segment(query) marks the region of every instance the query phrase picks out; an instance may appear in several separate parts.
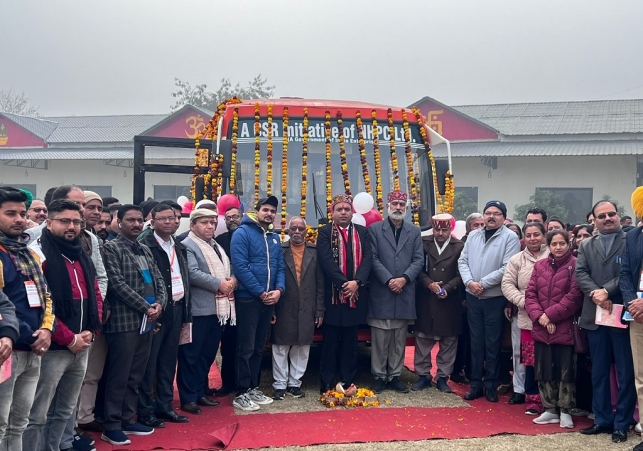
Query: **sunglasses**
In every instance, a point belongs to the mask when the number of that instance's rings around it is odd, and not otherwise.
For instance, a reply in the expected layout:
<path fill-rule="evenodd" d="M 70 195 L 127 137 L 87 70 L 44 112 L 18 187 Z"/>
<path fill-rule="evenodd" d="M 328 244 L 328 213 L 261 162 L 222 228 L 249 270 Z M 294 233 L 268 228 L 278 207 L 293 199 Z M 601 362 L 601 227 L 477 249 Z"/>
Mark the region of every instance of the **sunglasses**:
<path fill-rule="evenodd" d="M 306 229 L 305 227 L 301 226 L 291 226 L 290 229 L 292 231 L 305 231 Z"/>
<path fill-rule="evenodd" d="M 616 216 L 617 214 L 617 212 L 613 211 L 612 212 L 606 213 L 602 213 L 596 216 L 596 219 L 603 220 L 607 218 L 607 217 L 612 218 Z"/>

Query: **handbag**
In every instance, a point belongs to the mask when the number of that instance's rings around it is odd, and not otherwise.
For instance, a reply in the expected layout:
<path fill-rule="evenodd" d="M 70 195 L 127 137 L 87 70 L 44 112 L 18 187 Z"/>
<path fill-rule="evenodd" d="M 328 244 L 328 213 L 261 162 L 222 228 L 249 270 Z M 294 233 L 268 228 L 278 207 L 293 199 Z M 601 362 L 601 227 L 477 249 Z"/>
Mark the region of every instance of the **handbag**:
<path fill-rule="evenodd" d="M 575 352 L 579 354 L 589 354 L 589 343 L 586 330 L 580 327 L 579 322 L 580 317 L 575 317 L 572 326 L 572 330 Z"/>

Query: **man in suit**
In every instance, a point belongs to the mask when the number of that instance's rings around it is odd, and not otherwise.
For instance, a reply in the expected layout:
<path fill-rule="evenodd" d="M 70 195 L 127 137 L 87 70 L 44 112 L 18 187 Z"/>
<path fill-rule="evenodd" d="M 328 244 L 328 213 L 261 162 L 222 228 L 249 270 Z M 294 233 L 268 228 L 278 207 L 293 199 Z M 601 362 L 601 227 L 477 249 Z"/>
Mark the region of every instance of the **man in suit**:
<path fill-rule="evenodd" d="M 358 327 L 366 322 L 368 307 L 368 293 L 364 285 L 368 280 L 372 262 L 372 248 L 366 227 L 352 224 L 352 196 L 344 194 L 332 197 L 332 222 L 319 229 L 317 243 L 318 264 L 324 273 L 325 306 L 324 327 L 320 366 L 321 380 L 320 392 L 323 393 L 333 387 L 336 374 L 336 361 L 339 347 L 340 366 L 339 371 L 340 380 L 345 388 L 353 383 L 357 371 Z"/>
<path fill-rule="evenodd" d="M 629 324 L 636 390 L 639 406 L 643 406 L 643 298 L 642 294 L 643 290 L 643 226 L 639 225 L 638 227 L 629 231 L 626 236 L 626 245 L 623 254 L 619 277 L 619 284 L 624 303 L 624 307 L 633 319 Z M 643 187 L 638 187 L 632 195 L 632 205 L 633 211 L 638 218 L 643 217 Z M 634 447 L 632 451 L 643 451 L 643 441 Z"/>
<path fill-rule="evenodd" d="M 603 433 L 612 433 L 612 442 L 617 443 L 626 441 L 636 402 L 636 393 L 634 385 L 634 370 L 628 330 L 607 326 L 595 325 L 596 306 L 610 312 L 615 304 L 623 304 L 623 299 L 619 285 L 620 259 L 625 250 L 625 234 L 622 230 L 616 204 L 611 201 L 599 201 L 592 209 L 598 234 L 583 241 L 578 251 L 576 270 L 576 280 L 585 296 L 579 325 L 587 331 L 590 347 L 590 355 L 592 362 L 592 379 L 593 393 L 592 410 L 595 416 L 593 426 L 580 430 L 582 434 L 591 435 Z M 612 409 L 610 382 L 611 362 L 616 364 L 618 384 L 618 399 L 615 413 Z"/>
<path fill-rule="evenodd" d="M 371 389 L 377 393 L 381 392 L 388 386 L 399 393 L 408 393 L 408 388 L 399 381 L 403 365 L 407 328 L 416 318 L 415 301 L 415 280 L 424 263 L 420 227 L 404 221 L 407 208 L 408 194 L 400 191 L 393 191 L 387 195 L 388 219 L 369 226 L 369 235 L 373 250 L 373 260 L 370 276 L 370 301 L 367 321 L 371 328 L 371 371 L 375 379 Z"/>
<path fill-rule="evenodd" d="M 306 223 L 303 218 L 297 216 L 290 219 L 288 227 L 289 241 L 282 244 L 284 260 L 286 267 L 286 290 L 275 307 L 275 320 L 271 334 L 274 387 L 275 391 L 273 399 L 282 401 L 287 393 L 295 398 L 302 398 L 305 394 L 301 389 L 301 379 L 306 369 L 309 356 L 310 346 L 313 341 L 315 327 L 322 326 L 324 311 L 324 281 L 323 274 L 317 263 L 317 254 L 315 246 L 305 241 Z"/>
<path fill-rule="evenodd" d="M 433 234 L 422 238 L 424 253 L 424 262 L 423 271 L 418 275 L 419 280 L 417 298 L 417 320 L 415 326 L 415 371 L 420 379 L 410 388 L 415 391 L 431 387 L 432 351 L 434 344 L 439 342 L 439 350 L 437 356 L 437 387 L 441 392 L 452 393 L 447 381 L 452 373 L 458 346 L 458 336 L 461 332 L 462 298 L 462 280 L 458 271 L 458 259 L 464 246 L 462 242 L 451 235 L 452 230 L 450 213 L 433 216 Z"/>

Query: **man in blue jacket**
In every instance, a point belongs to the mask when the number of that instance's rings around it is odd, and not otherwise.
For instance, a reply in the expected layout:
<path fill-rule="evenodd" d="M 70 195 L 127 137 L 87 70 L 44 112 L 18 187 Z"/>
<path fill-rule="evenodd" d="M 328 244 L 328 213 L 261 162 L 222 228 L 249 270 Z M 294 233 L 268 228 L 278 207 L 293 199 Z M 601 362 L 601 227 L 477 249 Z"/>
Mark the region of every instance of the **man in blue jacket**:
<path fill-rule="evenodd" d="M 285 268 L 279 236 L 271 231 L 279 202 L 275 196 L 269 196 L 258 201 L 254 212 L 248 213 L 243 219 L 241 224 L 232 237 L 230 248 L 232 268 L 239 284 L 235 294 L 237 319 L 237 395 L 233 402 L 234 406 L 245 411 L 259 410 L 259 405 L 265 405 L 273 402 L 272 398 L 265 396 L 258 388 L 262 355 L 274 311 L 274 307 L 285 290 Z"/>

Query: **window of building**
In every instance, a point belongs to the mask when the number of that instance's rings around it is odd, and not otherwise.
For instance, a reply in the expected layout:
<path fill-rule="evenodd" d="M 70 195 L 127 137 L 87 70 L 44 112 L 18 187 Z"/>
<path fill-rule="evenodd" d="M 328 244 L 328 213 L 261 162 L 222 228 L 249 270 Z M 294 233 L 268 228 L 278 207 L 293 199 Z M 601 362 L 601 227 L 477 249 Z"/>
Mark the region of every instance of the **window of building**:
<path fill-rule="evenodd" d="M 112 195 L 112 186 L 99 186 L 81 185 L 83 186 L 79 186 L 84 190 L 88 191 L 92 191 L 98 194 L 101 198 L 106 197 L 111 197 Z"/>
<path fill-rule="evenodd" d="M 470 200 L 476 204 L 478 204 L 478 187 L 455 187 L 455 193 L 461 193 L 467 196 Z"/>
<path fill-rule="evenodd" d="M 154 199 L 159 201 L 166 200 L 171 200 L 176 201 L 178 197 L 183 196 L 190 197 L 190 186 L 172 185 L 154 185 Z"/>
<path fill-rule="evenodd" d="M 536 191 L 543 190 L 550 191 L 562 200 L 568 213 L 567 222 L 573 224 L 581 224 L 586 222 L 586 215 L 591 210 L 593 203 L 593 188 L 536 188 Z"/>
<path fill-rule="evenodd" d="M 37 185 L 35 184 L 11 184 L 6 186 L 12 186 L 13 187 L 17 189 L 21 189 L 26 190 L 32 193 L 33 197 L 36 198 L 36 189 Z"/>

